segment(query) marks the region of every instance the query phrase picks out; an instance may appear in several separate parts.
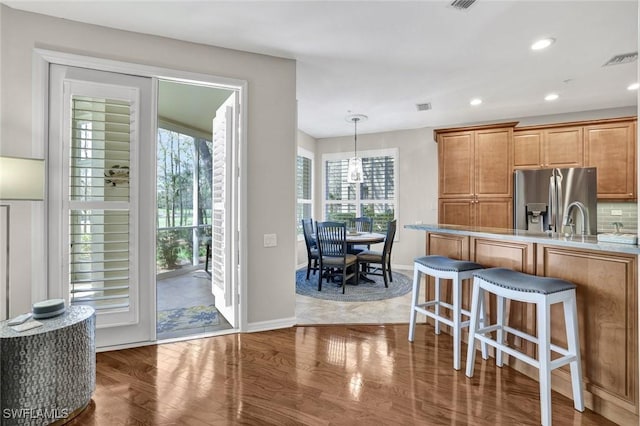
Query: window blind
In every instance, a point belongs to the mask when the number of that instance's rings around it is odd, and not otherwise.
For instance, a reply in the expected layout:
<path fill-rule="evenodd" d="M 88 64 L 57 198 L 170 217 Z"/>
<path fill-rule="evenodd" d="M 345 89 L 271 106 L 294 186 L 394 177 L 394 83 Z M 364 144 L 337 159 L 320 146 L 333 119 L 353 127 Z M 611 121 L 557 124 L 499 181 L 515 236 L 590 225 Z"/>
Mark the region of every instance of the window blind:
<path fill-rule="evenodd" d="M 131 131 L 131 106 L 127 101 L 79 96 L 71 96 L 71 145 L 69 163 L 69 237 L 70 247 L 69 276 L 70 304 L 89 304 L 98 310 L 129 308 L 131 283 L 130 277 L 131 253 L 130 193 Z"/>
<path fill-rule="evenodd" d="M 312 217 L 312 161 L 310 158 L 299 155 L 297 157 L 296 181 L 297 203 L 296 225 L 297 233 L 302 236 L 302 230 L 301 219 L 308 219 Z"/>
<path fill-rule="evenodd" d="M 325 161 L 325 189 L 324 193 L 325 215 L 325 220 L 347 221 L 358 216 L 372 217 L 374 222 L 374 230 L 378 232 L 386 231 L 386 224 L 395 217 L 397 191 L 395 178 L 396 174 L 396 155 L 373 155 L 369 156 L 362 154 L 364 181 L 359 184 L 351 184 L 346 182 L 348 159 L 330 159 Z"/>

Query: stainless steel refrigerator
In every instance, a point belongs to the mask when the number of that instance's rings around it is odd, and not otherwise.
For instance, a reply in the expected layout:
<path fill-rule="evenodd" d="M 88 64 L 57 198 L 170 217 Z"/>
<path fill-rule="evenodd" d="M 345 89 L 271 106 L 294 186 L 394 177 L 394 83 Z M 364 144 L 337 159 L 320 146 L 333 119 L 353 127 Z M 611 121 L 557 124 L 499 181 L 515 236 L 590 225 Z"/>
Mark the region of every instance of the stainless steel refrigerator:
<path fill-rule="evenodd" d="M 531 170 L 517 170 L 514 174 L 514 228 L 543 232 L 549 231 L 556 232 L 572 232 L 585 235 L 597 235 L 597 206 L 596 167 L 588 168 L 562 168 Z"/>

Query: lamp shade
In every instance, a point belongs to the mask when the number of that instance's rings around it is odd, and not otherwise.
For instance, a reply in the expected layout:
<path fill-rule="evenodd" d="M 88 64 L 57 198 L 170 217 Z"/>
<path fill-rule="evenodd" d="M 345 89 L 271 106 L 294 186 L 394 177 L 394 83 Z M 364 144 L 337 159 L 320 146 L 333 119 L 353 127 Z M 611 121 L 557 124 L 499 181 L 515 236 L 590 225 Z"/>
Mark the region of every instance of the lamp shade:
<path fill-rule="evenodd" d="M 362 159 L 357 157 L 353 157 L 348 160 L 347 181 L 349 183 L 362 183 L 364 180 L 363 170 L 362 163 Z"/>
<path fill-rule="evenodd" d="M 23 158 L 7 157 L 0 157 L 0 200 L 44 200 L 45 170 L 44 160 Z"/>

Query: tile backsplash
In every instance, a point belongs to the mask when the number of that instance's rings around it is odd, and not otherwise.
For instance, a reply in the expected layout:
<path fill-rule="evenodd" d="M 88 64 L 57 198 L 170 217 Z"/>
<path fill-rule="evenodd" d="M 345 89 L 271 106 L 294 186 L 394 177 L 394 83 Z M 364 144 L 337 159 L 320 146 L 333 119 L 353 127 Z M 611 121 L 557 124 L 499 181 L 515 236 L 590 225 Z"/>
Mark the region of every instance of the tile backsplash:
<path fill-rule="evenodd" d="M 615 232 L 615 227 L 611 224 L 614 222 L 620 222 L 624 225 L 620 232 L 636 233 L 638 225 L 638 207 L 636 202 L 599 202 L 597 206 L 597 224 L 598 232 Z M 621 213 L 621 215 L 615 215 L 611 213 Z"/>

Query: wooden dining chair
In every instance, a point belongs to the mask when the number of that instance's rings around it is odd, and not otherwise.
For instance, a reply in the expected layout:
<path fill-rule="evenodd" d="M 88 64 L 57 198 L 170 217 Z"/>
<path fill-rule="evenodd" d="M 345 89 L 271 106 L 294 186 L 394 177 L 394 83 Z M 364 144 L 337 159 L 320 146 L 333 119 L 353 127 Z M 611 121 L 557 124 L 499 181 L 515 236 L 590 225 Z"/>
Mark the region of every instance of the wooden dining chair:
<path fill-rule="evenodd" d="M 365 233 L 369 233 L 373 232 L 373 219 L 369 217 L 363 217 L 354 218 L 351 223 L 352 227 L 356 232 Z M 349 248 L 349 253 L 353 254 L 357 254 L 365 250 L 370 249 L 370 245 L 354 245 Z"/>
<path fill-rule="evenodd" d="M 379 251 L 366 250 L 361 252 L 357 256 L 359 264 L 366 264 L 365 268 L 367 275 L 373 275 L 382 276 L 386 287 L 388 287 L 388 281 L 393 281 L 391 267 L 391 252 L 396 232 L 397 220 L 388 222 L 386 235 L 383 250 Z M 376 272 L 369 267 L 370 264 L 379 264 L 380 266 L 381 272 Z"/>
<path fill-rule="evenodd" d="M 347 280 L 355 277 L 356 285 L 358 282 L 358 261 L 357 256 L 347 252 L 346 231 L 346 224 L 341 222 L 317 222 L 316 229 L 316 242 L 318 247 L 319 257 L 319 266 L 318 291 L 322 290 L 322 282 L 323 276 L 326 277 L 328 283 L 334 276 L 340 276 L 342 281 L 342 292 L 345 293 L 345 287 Z M 352 272 L 348 272 L 348 267 L 352 267 Z"/>
<path fill-rule="evenodd" d="M 319 263 L 319 254 L 316 243 L 313 237 L 314 232 L 313 229 L 313 219 L 302 219 L 303 233 L 305 241 L 308 258 L 308 262 L 306 276 L 307 281 L 312 270 L 315 275 L 315 272 L 319 270 L 318 261 Z"/>

